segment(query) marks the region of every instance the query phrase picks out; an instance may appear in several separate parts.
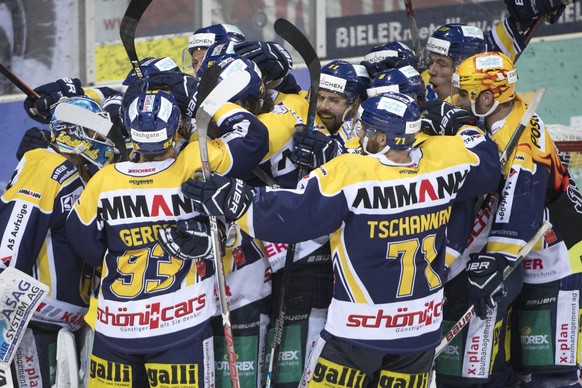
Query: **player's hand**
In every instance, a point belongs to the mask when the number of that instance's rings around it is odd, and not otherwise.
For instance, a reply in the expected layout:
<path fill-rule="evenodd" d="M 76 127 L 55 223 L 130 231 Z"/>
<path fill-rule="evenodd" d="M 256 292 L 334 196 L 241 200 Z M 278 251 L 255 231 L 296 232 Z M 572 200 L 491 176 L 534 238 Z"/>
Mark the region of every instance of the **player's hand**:
<path fill-rule="evenodd" d="M 169 71 L 150 74 L 147 78 L 149 89 L 167 89 L 174 97 L 182 114 L 190 118 L 194 116 L 194 110 L 196 106 L 196 102 L 198 82 L 195 78 L 185 73 Z"/>
<path fill-rule="evenodd" d="M 293 66 L 293 62 L 291 57 L 287 50 L 280 45 L 276 43 L 268 41 L 248 41 L 237 44 L 234 48 L 236 54 L 240 55 L 254 62 L 262 72 L 263 80 L 266 84 L 280 83 L 283 78 L 289 74 Z"/>
<path fill-rule="evenodd" d="M 488 308 L 492 308 L 496 306 L 497 301 L 505 295 L 503 284 L 503 272 L 507 265 L 507 261 L 504 255 L 496 253 L 472 253 L 466 268 L 468 279 L 468 289 L 470 298 L 474 306 L 476 315 L 482 319 L 486 319 Z"/>
<path fill-rule="evenodd" d="M 534 22 L 537 16 L 547 17 L 548 22 L 553 23 L 558 20 L 569 1 L 565 0 L 562 2 L 558 0 L 505 0 L 508 11 L 511 16 L 515 21 L 520 23 L 520 29 L 523 31 L 527 30 Z"/>
<path fill-rule="evenodd" d="M 61 78 L 56 81 L 42 85 L 33 90 L 40 96 L 36 100 L 28 96 L 24 101 L 24 108 L 28 115 L 33 119 L 44 124 L 48 124 L 51 119 L 51 114 L 50 107 L 64 97 L 84 96 L 84 91 L 81 85 L 81 81 L 77 78 Z"/>
<path fill-rule="evenodd" d="M 425 102 L 420 107 L 422 119 L 422 128 L 425 133 L 432 135 L 447 135 L 445 136 L 455 135 L 460 128 L 464 125 L 476 125 L 477 121 L 475 117 L 465 110 L 438 99 Z"/>
<path fill-rule="evenodd" d="M 188 179 L 182 186 L 182 191 L 186 197 L 192 200 L 194 209 L 204 214 L 214 216 L 224 217 L 227 222 L 231 222 L 240 218 L 248 209 L 251 205 L 254 193 L 250 187 L 243 181 L 239 179 L 221 176 L 213 173 L 211 177 L 208 181 L 204 182 L 199 179 Z"/>
<path fill-rule="evenodd" d="M 314 169 L 326 163 L 333 158 L 338 155 L 339 145 L 336 140 L 318 131 L 314 131 L 310 133 L 304 130 L 296 130 L 293 136 L 294 147 L 290 156 L 290 160 L 295 164 L 306 167 L 310 169 Z"/>
<path fill-rule="evenodd" d="M 25 132 L 24 135 L 19 144 L 16 154 L 17 159 L 20 161 L 24 154 L 29 151 L 34 149 L 41 148 L 47 148 L 54 139 L 54 135 L 52 131 L 40 129 L 36 127 L 32 127 Z"/>
<path fill-rule="evenodd" d="M 174 257 L 184 260 L 192 260 L 208 258 L 211 254 L 212 250 L 212 238 L 210 232 L 210 228 L 207 224 L 195 219 L 181 220 L 174 225 L 162 228 L 158 231 L 158 239 L 161 246 L 165 252 Z M 223 239 L 224 235 L 223 231 L 219 228 L 220 237 Z"/>

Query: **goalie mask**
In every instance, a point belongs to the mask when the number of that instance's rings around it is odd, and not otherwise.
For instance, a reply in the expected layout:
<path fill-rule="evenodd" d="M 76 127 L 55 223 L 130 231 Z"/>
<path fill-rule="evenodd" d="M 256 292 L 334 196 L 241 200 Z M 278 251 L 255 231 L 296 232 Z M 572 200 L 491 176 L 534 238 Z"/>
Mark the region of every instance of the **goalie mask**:
<path fill-rule="evenodd" d="M 64 98 L 51 107 L 51 119 L 49 127 L 53 131 L 58 149 L 61 153 L 81 155 L 86 160 L 100 168 L 112 162 L 118 151 L 111 140 L 106 137 L 112 125 L 109 115 L 98 103 L 89 97 L 78 97 Z"/>
<path fill-rule="evenodd" d="M 419 73 L 411 66 L 404 66 L 404 67 L 393 69 L 386 69 L 377 74 L 367 91 L 368 97 L 371 97 L 382 94 L 389 91 L 405 94 L 413 98 L 419 104 L 423 103 L 426 99 L 425 95 L 426 91 L 425 85 Z"/>
<path fill-rule="evenodd" d="M 514 99 L 516 94 L 515 87 L 518 77 L 516 68 L 510 59 L 502 53 L 496 52 L 485 52 L 473 56 L 467 59 L 460 64 L 452 77 L 452 83 L 455 88 L 466 91 L 471 104 L 471 110 L 473 114 L 479 117 L 485 117 L 491 114 L 497 107 L 500 104 L 508 102 Z M 476 101 L 480 94 L 485 91 L 489 91 L 493 93 L 494 103 L 490 110 L 483 114 L 477 114 L 475 109 Z"/>
<path fill-rule="evenodd" d="M 424 56 L 430 63 L 430 53 L 451 57 L 453 61 L 453 69 L 465 59 L 473 55 L 486 51 L 486 45 L 483 33 L 478 27 L 455 23 L 444 25 L 437 29 L 428 40 L 426 47 L 427 55 Z"/>
<path fill-rule="evenodd" d="M 174 146 L 174 138 L 180 123 L 181 117 L 180 111 L 176 102 L 173 96 L 165 91 L 157 90 L 149 90 L 140 94 L 130 104 L 125 114 L 125 122 L 128 127 L 133 145 L 135 150 L 141 154 L 148 155 L 157 155 L 165 153 L 169 148 Z"/>
<path fill-rule="evenodd" d="M 386 153 L 389 149 L 400 150 L 407 150 L 411 148 L 415 140 L 415 134 L 421 129 L 421 118 L 419 106 L 411 97 L 400 93 L 390 92 L 386 92 L 385 94 L 368 98 L 361 106 L 359 118 L 364 134 L 362 145 L 365 153 L 376 155 Z M 386 144 L 384 148 L 377 152 L 371 153 L 368 149 L 368 140 L 378 132 L 382 132 L 386 137 Z"/>

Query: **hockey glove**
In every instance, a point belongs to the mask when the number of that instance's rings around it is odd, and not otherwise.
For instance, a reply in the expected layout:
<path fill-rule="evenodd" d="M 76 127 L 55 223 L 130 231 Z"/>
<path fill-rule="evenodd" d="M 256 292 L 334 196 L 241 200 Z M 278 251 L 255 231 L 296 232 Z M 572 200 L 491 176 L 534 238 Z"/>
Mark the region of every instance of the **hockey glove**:
<path fill-rule="evenodd" d="M 295 164 L 306 167 L 310 169 L 315 169 L 338 155 L 339 146 L 338 142 L 334 139 L 318 131 L 310 132 L 299 130 L 294 133 L 293 137 L 294 147 L 289 159 Z"/>
<path fill-rule="evenodd" d="M 131 138 L 125 127 L 121 114 L 122 95 L 113 95 L 106 98 L 103 103 L 103 107 L 104 111 L 108 112 L 113 125 L 107 136 L 114 143 L 116 148 L 119 152 L 119 157 L 117 161 L 125 161 L 129 160 L 129 152 L 127 146 L 129 143 L 131 149 Z"/>
<path fill-rule="evenodd" d="M 278 84 L 284 77 L 288 75 L 292 68 L 293 64 L 292 59 L 287 50 L 277 43 L 265 41 L 248 41 L 237 44 L 234 48 L 236 54 L 240 55 L 254 62 L 262 72 L 263 80 L 266 84 Z"/>
<path fill-rule="evenodd" d="M 176 225 L 169 226 L 158 231 L 158 239 L 161 246 L 165 252 L 174 257 L 184 260 L 192 260 L 208 258 L 212 251 L 212 239 L 209 226 L 195 219 L 179 220 Z M 219 227 L 220 239 L 224 240 L 224 232 Z"/>
<path fill-rule="evenodd" d="M 477 119 L 467 111 L 438 99 L 425 102 L 420 106 L 422 118 L 422 127 L 424 132 L 431 135 L 443 135 L 448 136 L 455 135 L 460 128 L 464 125 L 476 125 Z"/>
<path fill-rule="evenodd" d="M 507 265 L 507 261 L 504 255 L 495 253 L 472 253 L 466 268 L 468 279 L 468 289 L 470 298 L 474 306 L 476 315 L 482 319 L 486 319 L 488 308 L 492 308 L 496 306 L 497 301 L 505 295 L 503 284 L 503 272 Z"/>
<path fill-rule="evenodd" d="M 252 202 L 254 193 L 250 187 L 243 181 L 239 179 L 221 176 L 213 173 L 211 177 L 208 181 L 204 182 L 199 179 L 188 179 L 182 186 L 182 191 L 186 197 L 192 200 L 194 210 L 195 210 L 207 215 L 218 216 L 224 216 L 226 222 L 231 222 L 236 220 L 244 214 Z"/>
<path fill-rule="evenodd" d="M 149 89 L 168 89 L 175 99 L 182 114 L 190 118 L 194 117 L 194 110 L 196 106 L 196 102 L 198 82 L 195 78 L 187 74 L 179 72 L 166 71 L 151 74 L 147 79 L 149 84 Z"/>
<path fill-rule="evenodd" d="M 32 127 L 25 132 L 23 137 L 20 142 L 16 154 L 16 156 L 19 161 L 21 160 L 25 153 L 31 150 L 39 148 L 47 148 L 54 139 L 54 135 L 52 131 L 48 130 L 43 130 L 36 127 Z"/>
<path fill-rule="evenodd" d="M 563 12 L 566 4 L 568 4 L 568 1 L 552 0 L 505 0 L 506 5 L 509 13 L 514 20 L 520 23 L 520 29 L 523 31 L 527 30 L 534 22 L 535 18 L 538 16 L 546 17 L 547 22 L 553 23 L 557 21 Z"/>
<path fill-rule="evenodd" d="M 44 124 L 48 124 L 51 119 L 50 107 L 64 97 L 84 96 L 84 91 L 81 85 L 81 81 L 77 78 L 61 78 L 54 82 L 45 84 L 33 90 L 40 96 L 36 100 L 28 96 L 24 101 L 24 108 L 28 115 L 33 119 Z"/>

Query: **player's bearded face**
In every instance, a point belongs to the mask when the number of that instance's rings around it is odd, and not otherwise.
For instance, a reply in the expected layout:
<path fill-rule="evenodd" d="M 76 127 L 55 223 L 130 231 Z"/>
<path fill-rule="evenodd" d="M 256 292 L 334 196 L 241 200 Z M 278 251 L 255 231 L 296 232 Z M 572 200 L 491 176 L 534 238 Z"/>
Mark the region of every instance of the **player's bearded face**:
<path fill-rule="evenodd" d="M 343 116 L 348 107 L 346 98 L 344 95 L 334 92 L 326 90 L 320 90 L 318 94 L 317 105 L 317 113 L 328 130 L 333 133 L 338 130 L 343 122 Z"/>

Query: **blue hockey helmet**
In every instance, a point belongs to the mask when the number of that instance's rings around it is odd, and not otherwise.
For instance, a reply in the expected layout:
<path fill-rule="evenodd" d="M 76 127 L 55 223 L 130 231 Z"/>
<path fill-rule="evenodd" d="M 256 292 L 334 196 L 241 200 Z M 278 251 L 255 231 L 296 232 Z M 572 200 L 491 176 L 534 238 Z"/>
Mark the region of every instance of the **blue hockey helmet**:
<path fill-rule="evenodd" d="M 252 61 L 245 58 L 237 54 L 231 53 L 230 50 L 225 50 L 225 45 L 218 45 L 210 48 L 206 55 L 198 73 L 199 80 L 201 79 L 206 71 L 210 66 L 221 66 L 221 74 L 218 80 L 218 84 L 230 76 L 234 73 L 240 71 L 247 71 L 250 75 L 250 80 L 247 86 L 239 93 L 229 100 L 231 102 L 239 104 L 244 101 L 249 97 L 253 97 L 259 100 L 264 99 L 266 91 L 261 72 L 257 65 Z"/>
<path fill-rule="evenodd" d="M 174 145 L 174 137 L 180 124 L 181 116 L 176 100 L 170 93 L 160 90 L 149 90 L 139 94 L 129 105 L 125 112 L 125 122 L 129 130 L 131 139 L 135 150 L 141 154 L 154 155 L 161 154 L 167 151 L 167 149 Z"/>
<path fill-rule="evenodd" d="M 237 43 L 243 42 L 247 39 L 239 28 L 233 25 L 227 24 L 215 24 L 213 25 L 197 29 L 189 39 L 187 50 L 191 54 L 194 49 L 204 48 L 208 48 L 213 45 L 218 44 L 222 44 L 230 42 Z"/>
<path fill-rule="evenodd" d="M 416 69 L 411 66 L 403 66 L 405 67 L 390 69 L 385 69 L 378 73 L 372 82 L 370 88 L 367 89 L 368 97 L 382 94 L 389 91 L 402 93 L 414 98 L 417 103 L 423 103 L 426 99 L 426 88 L 421 76 Z"/>
<path fill-rule="evenodd" d="M 384 132 L 386 138 L 386 147 L 383 152 L 389 149 L 404 150 L 411 148 L 415 140 L 415 135 L 421 128 L 421 119 L 420 108 L 414 99 L 404 94 L 393 92 L 387 92 L 383 94 L 369 98 L 362 103 L 359 115 L 359 119 L 365 134 L 364 139 L 364 149 L 366 149 L 367 139 L 372 136 L 378 131 Z"/>
<path fill-rule="evenodd" d="M 396 41 L 377 45 L 376 44 L 364 58 L 364 60 L 360 63 L 365 66 L 371 77 L 375 77 L 377 73 L 385 69 L 402 67 L 408 65 L 418 69 L 419 60 L 411 49 L 406 44 Z"/>
<path fill-rule="evenodd" d="M 362 102 L 367 98 L 366 90 L 370 84 L 370 78 L 364 66 L 360 65 L 355 65 L 343 60 L 334 60 L 322 67 L 321 71 L 319 88 L 346 95 L 348 105 L 352 103 L 355 97 L 359 97 Z"/>
<path fill-rule="evenodd" d="M 427 41 L 426 49 L 429 53 L 431 52 L 442 55 L 451 57 L 453 60 L 453 67 L 457 66 L 465 59 L 473 55 L 486 51 L 486 44 L 482 30 L 475 26 L 470 26 L 458 23 L 453 23 L 444 25 L 437 29 Z M 425 57 L 429 60 L 429 54 Z"/>
<path fill-rule="evenodd" d="M 148 57 L 140 60 L 140 67 L 142 71 L 144 78 L 154 73 L 166 71 L 171 71 L 180 72 L 178 65 L 169 57 L 164 57 L 156 58 L 152 57 Z M 124 80 L 122 84 L 122 91 L 125 92 L 132 81 L 137 78 L 136 70 L 131 70 L 128 74 Z"/>
<path fill-rule="evenodd" d="M 62 153 L 76 154 L 80 155 L 88 161 L 100 168 L 114 161 L 115 155 L 119 153 L 112 141 L 106 137 L 112 125 L 109 115 L 96 101 L 86 96 L 78 96 L 69 98 L 64 98 L 51 107 L 51 120 L 48 127 L 53 131 L 58 149 Z"/>

